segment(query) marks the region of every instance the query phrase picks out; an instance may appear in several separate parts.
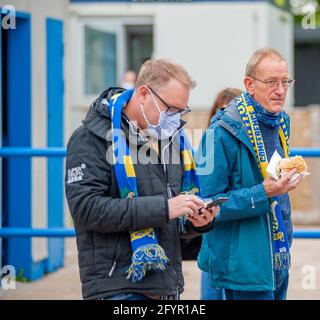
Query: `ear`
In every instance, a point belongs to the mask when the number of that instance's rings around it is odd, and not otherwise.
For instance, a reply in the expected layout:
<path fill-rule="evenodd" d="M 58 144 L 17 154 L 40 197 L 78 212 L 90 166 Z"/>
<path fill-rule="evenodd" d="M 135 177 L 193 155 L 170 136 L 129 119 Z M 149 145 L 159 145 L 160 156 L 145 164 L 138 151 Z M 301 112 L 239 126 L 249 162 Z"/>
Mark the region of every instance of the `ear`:
<path fill-rule="evenodd" d="M 254 96 L 254 79 L 250 77 L 246 76 L 243 81 L 246 89 L 251 96 Z"/>
<path fill-rule="evenodd" d="M 144 104 L 145 101 L 149 93 L 149 91 L 147 87 L 148 86 L 142 85 L 135 89 L 136 93 L 140 103 L 143 104 Z"/>

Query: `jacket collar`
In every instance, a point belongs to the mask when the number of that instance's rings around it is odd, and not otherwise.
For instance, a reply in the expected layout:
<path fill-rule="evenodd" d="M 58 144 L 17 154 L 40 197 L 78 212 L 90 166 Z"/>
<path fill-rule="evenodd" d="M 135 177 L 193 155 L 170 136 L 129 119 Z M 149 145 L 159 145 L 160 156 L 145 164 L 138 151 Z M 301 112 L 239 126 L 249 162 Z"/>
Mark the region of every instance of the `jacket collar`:
<path fill-rule="evenodd" d="M 114 94 L 123 92 L 125 90 L 121 88 L 109 88 L 101 93 L 99 97 L 92 103 L 87 113 L 85 118 L 82 122 L 92 133 L 101 138 L 105 139 L 108 131 L 111 127 L 111 120 L 107 108 L 109 101 Z"/>
<path fill-rule="evenodd" d="M 91 105 L 85 119 L 83 120 L 83 124 L 94 134 L 103 139 L 106 139 L 107 134 L 111 127 L 111 121 L 109 113 L 107 109 L 109 101 L 113 95 L 118 93 L 122 93 L 125 89 L 113 87 L 104 91 Z M 129 136 L 129 132 L 137 135 L 137 139 L 133 139 L 139 146 L 144 144 L 148 141 L 130 121 L 123 110 L 122 113 L 122 121 L 121 125 L 122 129 L 127 137 Z M 185 126 L 187 122 L 183 120 L 180 120 L 180 125 L 177 131 L 179 131 Z"/>
<path fill-rule="evenodd" d="M 236 99 L 233 99 L 229 104 L 224 111 L 224 112 L 220 120 L 218 120 L 218 124 L 230 132 L 231 134 L 245 145 L 246 145 L 254 157 L 256 157 L 256 155 L 251 142 L 248 135 L 247 130 L 242 120 L 237 108 Z"/>

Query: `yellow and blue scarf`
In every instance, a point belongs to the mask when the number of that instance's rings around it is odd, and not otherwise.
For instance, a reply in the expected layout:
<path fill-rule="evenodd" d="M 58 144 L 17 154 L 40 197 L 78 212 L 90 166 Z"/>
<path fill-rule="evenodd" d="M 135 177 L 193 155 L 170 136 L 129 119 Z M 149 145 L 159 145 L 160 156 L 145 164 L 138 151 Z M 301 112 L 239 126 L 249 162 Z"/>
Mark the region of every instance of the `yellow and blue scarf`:
<path fill-rule="evenodd" d="M 121 129 L 122 111 L 133 94 L 133 90 L 127 90 L 122 93 L 114 95 L 110 100 L 108 105 L 108 109 L 111 119 L 113 160 L 116 179 L 121 198 L 127 198 L 138 197 L 137 181 L 133 163 L 125 136 Z M 163 248 L 158 244 L 155 233 L 153 228 L 148 228 L 130 233 L 131 243 L 133 253 L 132 258 L 132 262 L 127 272 L 127 278 L 134 282 L 138 282 L 142 280 L 148 270 L 165 270 L 166 266 L 169 261 Z M 193 150 L 183 130 L 180 133 L 180 145 L 181 155 L 184 165 L 184 171 L 182 181 L 181 193 L 198 193 L 199 189 L 199 184 L 195 164 L 193 157 Z"/>
<path fill-rule="evenodd" d="M 257 157 L 257 161 L 262 175 L 265 180 L 269 176 L 266 170 L 268 165 L 268 160 L 263 140 L 258 123 L 258 118 L 255 109 L 255 102 L 248 92 L 243 92 L 237 99 L 237 107 L 248 134 L 250 140 Z M 276 270 L 284 270 L 290 268 L 290 259 L 289 244 L 278 197 L 274 197 L 270 199 L 270 205 L 272 212 L 273 245 L 273 268 Z M 289 152 L 288 131 L 282 114 L 280 112 L 278 122 L 279 125 L 278 130 L 285 157 L 289 157 Z"/>

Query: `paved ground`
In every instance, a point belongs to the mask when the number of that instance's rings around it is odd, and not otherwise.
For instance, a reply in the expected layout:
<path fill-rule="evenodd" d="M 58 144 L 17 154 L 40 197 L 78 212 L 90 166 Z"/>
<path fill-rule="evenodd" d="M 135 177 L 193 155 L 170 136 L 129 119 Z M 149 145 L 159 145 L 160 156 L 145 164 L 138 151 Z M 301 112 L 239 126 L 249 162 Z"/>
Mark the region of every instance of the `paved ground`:
<path fill-rule="evenodd" d="M 15 299 L 81 299 L 81 293 L 76 256 L 75 239 L 67 239 L 66 266 L 58 271 L 32 283 L 18 283 L 16 290 L 6 290 L 0 289 L 0 299 L 12 300 Z M 320 299 L 320 240 L 305 240 L 295 239 L 292 252 L 293 262 L 288 295 L 288 299 Z M 200 299 L 200 272 L 195 262 L 191 261 L 183 262 L 183 269 L 186 283 L 185 292 L 182 296 L 182 299 Z"/>

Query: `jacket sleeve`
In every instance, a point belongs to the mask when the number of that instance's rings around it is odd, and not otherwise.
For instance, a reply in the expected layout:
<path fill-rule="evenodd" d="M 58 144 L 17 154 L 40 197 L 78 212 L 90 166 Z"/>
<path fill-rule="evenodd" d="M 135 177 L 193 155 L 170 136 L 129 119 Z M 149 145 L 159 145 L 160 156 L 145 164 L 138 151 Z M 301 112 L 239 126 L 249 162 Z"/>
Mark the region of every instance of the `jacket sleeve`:
<path fill-rule="evenodd" d="M 239 142 L 229 133 L 223 128 L 217 125 L 212 132 L 208 132 L 212 136 L 206 138 L 209 143 L 214 143 L 213 147 L 207 148 L 208 144 L 202 145 L 201 154 L 198 158 L 203 164 L 203 157 L 206 157 L 207 167 L 209 162 L 213 162 L 211 170 L 202 170 L 202 175 L 199 171 L 200 188 L 202 197 L 207 198 L 216 198 L 222 196 L 226 196 L 230 199 L 221 206 L 221 210 L 215 218 L 215 222 L 222 222 L 249 218 L 267 213 L 270 209 L 269 202 L 262 183 L 257 184 L 249 187 L 237 189 L 232 180 L 232 176 L 238 175 L 240 177 L 243 172 L 247 168 L 239 168 L 241 162 Z"/>
<path fill-rule="evenodd" d="M 92 230 L 104 233 L 127 231 L 136 231 L 145 228 L 154 227 L 158 227 L 168 222 L 168 201 L 166 197 L 161 195 L 151 196 L 143 196 L 130 199 L 126 199 L 116 198 L 110 194 L 111 187 L 115 191 L 115 180 L 113 169 L 106 159 L 106 143 L 82 126 L 73 135 L 68 143 L 66 164 L 65 187 L 66 195 L 71 215 L 75 223 L 76 227 L 86 230 Z M 111 194 L 118 194 L 117 190 Z"/>
<path fill-rule="evenodd" d="M 180 237 L 183 239 L 188 239 L 196 237 L 208 232 L 213 229 L 214 223 L 212 222 L 208 223 L 208 224 L 201 227 L 195 227 L 191 222 L 187 220 L 185 223 L 183 231 L 180 231 Z"/>

